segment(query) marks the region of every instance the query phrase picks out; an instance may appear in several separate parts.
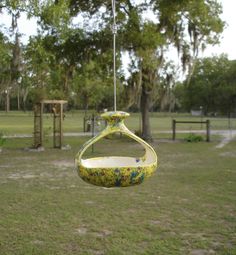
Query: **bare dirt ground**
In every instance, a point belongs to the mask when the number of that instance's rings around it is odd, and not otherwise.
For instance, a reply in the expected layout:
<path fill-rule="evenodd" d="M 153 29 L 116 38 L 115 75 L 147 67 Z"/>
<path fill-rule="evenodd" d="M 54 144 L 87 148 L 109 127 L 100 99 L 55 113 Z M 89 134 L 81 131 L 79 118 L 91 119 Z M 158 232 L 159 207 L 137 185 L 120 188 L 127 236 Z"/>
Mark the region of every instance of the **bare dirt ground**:
<path fill-rule="evenodd" d="M 236 130 L 212 130 L 210 131 L 212 135 L 219 135 L 223 138 L 222 139 L 219 144 L 216 145 L 216 148 L 221 148 L 223 147 L 235 138 L 236 138 Z M 91 136 L 92 136 L 92 133 L 88 132 L 84 133 L 84 132 L 77 132 L 72 133 L 64 133 L 64 136 L 68 137 Z M 182 134 L 192 133 L 197 133 L 204 134 L 207 132 L 204 130 L 177 130 L 176 133 Z M 32 134 L 13 134 L 15 135 L 4 136 L 7 138 L 25 138 L 32 137 Z M 152 133 L 158 134 L 161 133 L 170 134 L 173 132 L 169 130 L 165 130 L 167 131 L 155 132 Z"/>
<path fill-rule="evenodd" d="M 218 134 L 222 136 L 222 140 L 221 141 L 216 147 L 217 148 L 221 148 L 223 147 L 236 137 L 236 130 L 220 130 L 218 131 L 214 131 L 215 134 Z"/>

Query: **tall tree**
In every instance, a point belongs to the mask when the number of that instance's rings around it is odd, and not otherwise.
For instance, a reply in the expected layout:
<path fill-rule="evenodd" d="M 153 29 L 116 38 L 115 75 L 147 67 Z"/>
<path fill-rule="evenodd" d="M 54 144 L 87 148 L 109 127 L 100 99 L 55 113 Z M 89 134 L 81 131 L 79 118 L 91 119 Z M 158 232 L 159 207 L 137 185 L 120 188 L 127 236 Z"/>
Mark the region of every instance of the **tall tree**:
<path fill-rule="evenodd" d="M 218 42 L 218 36 L 223 28 L 223 23 L 220 19 L 221 7 L 217 1 L 191 1 L 187 0 L 177 1 L 146 1 L 138 5 L 135 5 L 128 1 L 124 8 L 128 16 L 128 21 L 125 30 L 125 35 L 126 49 L 137 59 L 136 63 L 142 78 L 141 89 L 142 87 L 141 98 L 141 108 L 143 123 L 142 137 L 147 140 L 151 139 L 150 126 L 148 114 L 150 102 L 150 94 L 152 94 L 156 86 L 160 83 L 158 78 L 163 69 L 165 56 L 170 46 L 176 48 L 182 62 L 183 70 L 188 72 L 190 78 L 194 65 L 194 61 L 200 48 L 205 48 L 207 43 L 213 44 Z M 155 14 L 156 20 L 151 21 L 144 18 L 147 11 Z M 157 79 L 149 79 L 148 83 L 146 77 L 155 77 L 156 74 Z M 152 65 L 153 59 L 156 59 L 156 64 Z"/>
<path fill-rule="evenodd" d="M 169 0 L 159 0 L 137 1 L 123 0 L 117 2 L 118 51 L 128 51 L 132 61 L 131 72 L 137 76 L 137 69 L 140 77 L 139 81 L 141 100 L 140 100 L 143 123 L 142 137 L 147 140 L 152 138 L 149 120 L 149 108 L 151 104 L 151 95 L 159 83 L 158 77 L 161 72 L 166 54 L 170 47 L 175 47 L 182 62 L 183 70 L 188 72 L 190 78 L 194 65 L 194 60 L 197 56 L 200 49 L 204 49 L 207 44 L 213 44 L 217 43 L 224 24 L 220 18 L 222 10 L 221 6 L 218 1 L 214 0 L 211 1 L 205 0 L 194 1 L 190 0 L 179 0 L 175 1 Z M 70 0 L 71 9 L 73 14 L 82 13 L 86 16 L 94 20 L 98 17 L 102 18 L 103 26 L 98 30 L 101 34 L 108 31 L 111 24 L 111 18 L 112 14 L 111 1 L 95 1 L 91 2 L 80 0 Z M 102 46 L 96 45 L 98 50 Z M 102 15 L 98 15 L 102 12 Z"/>
<path fill-rule="evenodd" d="M 53 28 L 53 33 L 58 33 L 58 31 L 63 30 L 68 24 L 69 19 L 70 19 L 68 7 L 66 1 L 53 1 L 49 0 L 45 1 L 41 0 L 28 0 L 24 1 L 14 0 L 2 0 L 0 3 L 0 17 L 2 13 L 10 15 L 12 18 L 12 23 L 8 30 L 9 38 L 14 38 L 10 41 L 13 41 L 12 46 L 11 58 L 11 62 L 10 67 L 8 71 L 8 75 L 10 78 L 10 83 L 5 83 L 7 86 L 5 90 L 6 98 L 6 110 L 9 111 L 10 107 L 10 93 L 16 92 L 18 100 L 18 110 L 20 107 L 20 87 L 19 81 L 21 69 L 25 69 L 21 65 L 22 61 L 21 59 L 21 55 L 20 34 L 18 30 L 18 20 L 22 14 L 22 13 L 26 14 L 28 18 L 34 17 L 38 17 L 38 20 L 42 28 L 41 33 L 45 32 L 43 30 L 49 26 Z"/>
<path fill-rule="evenodd" d="M 1 101 L 5 103 L 5 108 L 7 111 L 9 103 L 9 99 L 8 94 L 9 96 L 8 90 L 10 85 L 11 77 L 11 71 L 10 73 L 11 65 L 11 50 L 12 46 L 7 37 L 5 36 L 0 32 L 0 60 L 1 58 L 0 65 L 0 87 Z"/>

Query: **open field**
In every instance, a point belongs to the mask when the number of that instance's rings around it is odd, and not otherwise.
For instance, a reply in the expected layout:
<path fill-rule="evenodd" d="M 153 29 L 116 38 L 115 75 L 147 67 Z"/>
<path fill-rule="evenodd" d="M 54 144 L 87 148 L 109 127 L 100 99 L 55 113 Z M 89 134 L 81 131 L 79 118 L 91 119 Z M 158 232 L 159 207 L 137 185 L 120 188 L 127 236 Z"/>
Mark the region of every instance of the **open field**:
<path fill-rule="evenodd" d="M 8 135 L 15 134 L 33 134 L 33 112 L 22 113 L 24 112 L 11 112 L 7 113 L 3 112 L 0 112 L 0 132 L 4 132 Z M 172 119 L 194 121 L 192 120 L 199 121 L 202 119 L 199 117 L 194 117 L 189 114 L 177 114 L 173 113 L 168 115 L 163 113 L 151 113 L 151 125 L 154 135 L 163 131 L 169 130 L 170 131 L 172 127 Z M 72 112 L 66 112 L 64 121 L 63 126 L 64 132 L 83 132 L 83 123 L 84 113 L 79 111 L 74 111 Z M 236 118 L 230 120 L 230 121 L 226 118 L 203 118 L 203 120 L 210 119 L 211 123 L 211 127 L 213 130 L 226 129 L 236 129 Z M 131 115 L 126 121 L 128 127 L 132 130 L 140 130 L 140 113 L 131 113 Z M 200 124 L 177 124 L 177 130 L 189 130 L 191 133 L 191 130 L 196 130 L 205 129 L 205 126 Z M 46 134 L 52 132 L 52 124 L 53 126 L 52 114 L 44 114 L 44 130 Z"/>
<path fill-rule="evenodd" d="M 203 142 L 197 143 L 176 142 L 172 143 L 154 143 L 160 162 L 160 167 L 154 176 L 141 185 L 127 188 L 106 189 L 86 184 L 79 178 L 74 170 L 74 157 L 80 146 L 88 138 L 84 137 L 73 138 L 67 137 L 66 142 L 72 146 L 71 150 L 65 151 L 48 148 L 43 152 L 29 152 L 23 149 L 32 141 L 28 138 L 14 139 L 8 139 L 6 147 L 0 155 L 0 254 L 8 255 L 53 254 L 111 255 L 128 254 L 164 255 L 175 254 L 206 255 L 210 254 L 229 255 L 236 254 L 236 143 L 232 142 L 220 149 L 215 148 L 216 142 L 207 143 Z M 122 154 L 136 155 L 142 152 L 136 144 L 127 139 L 115 140 L 106 139 L 95 146 L 95 155 Z"/>

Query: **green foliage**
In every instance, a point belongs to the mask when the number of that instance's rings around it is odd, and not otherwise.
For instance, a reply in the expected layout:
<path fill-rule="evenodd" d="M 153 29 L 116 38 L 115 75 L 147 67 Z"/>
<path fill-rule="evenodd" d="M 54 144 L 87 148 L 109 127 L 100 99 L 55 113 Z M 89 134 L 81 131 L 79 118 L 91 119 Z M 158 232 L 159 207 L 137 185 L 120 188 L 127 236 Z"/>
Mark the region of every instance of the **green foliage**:
<path fill-rule="evenodd" d="M 0 149 L 6 142 L 6 138 L 4 137 L 4 133 L 0 131 Z"/>
<path fill-rule="evenodd" d="M 73 0 L 67 1 L 59 0 L 53 1 L 29 0 L 25 1 L 13 0 L 3 0 L 0 5 L 0 10 L 4 9 L 16 18 L 23 12 L 29 17 L 38 17 L 38 35 L 32 38 L 27 46 L 23 50 L 23 64 L 20 75 L 21 81 L 20 87 L 22 100 L 25 104 L 33 100 L 31 90 L 44 89 L 48 97 L 63 98 L 69 100 L 76 106 L 91 107 L 99 108 L 104 107 L 108 108 L 112 107 L 112 85 L 113 67 L 111 22 L 112 24 L 112 10 L 110 1 L 95 1 Z M 161 97 L 173 99 L 173 96 L 166 96 L 167 89 L 159 89 L 161 85 L 158 78 L 165 68 L 165 55 L 171 45 L 177 49 L 184 69 L 190 69 L 199 50 L 209 44 L 214 44 L 218 42 L 219 35 L 222 31 L 224 23 L 220 18 L 222 10 L 218 1 L 192 1 L 188 0 L 174 1 L 125 1 L 116 1 L 117 7 L 117 76 L 118 84 L 122 84 L 124 80 L 121 63 L 121 53 L 125 51 L 129 53 L 131 60 L 130 71 L 132 76 L 139 76 L 139 80 L 131 78 L 135 84 L 129 84 L 129 91 L 136 90 L 125 94 L 138 97 L 134 100 L 123 100 L 124 106 L 128 107 L 128 102 L 133 101 L 137 104 L 140 100 L 140 96 L 149 94 L 151 103 L 146 104 L 151 106 L 160 91 L 159 101 L 164 101 Z M 0 46 L 0 56 L 5 55 L 5 62 L 9 65 L 5 49 Z M 12 77 L 12 70 L 7 70 L 7 75 L 2 78 L 0 73 L 0 82 L 6 78 Z M 78 24 L 72 23 L 73 17 L 83 17 L 83 22 L 79 21 Z M 147 15 L 147 11 L 153 14 L 157 19 L 150 19 Z M 14 94 L 18 91 L 14 88 Z"/>
<path fill-rule="evenodd" d="M 0 30 L 0 60 L 1 58 L 0 65 L 0 92 L 4 92 L 2 91 L 5 90 L 10 80 L 10 76 L 11 60 L 11 44 L 6 36 L 3 35 Z"/>
<path fill-rule="evenodd" d="M 32 90 L 30 94 L 30 96 L 32 100 L 33 103 L 39 103 L 41 100 L 48 99 L 47 96 L 46 88 L 38 88 L 33 90 Z"/>
<path fill-rule="evenodd" d="M 236 62 L 234 61 L 228 60 L 227 56 L 223 55 L 218 57 L 199 59 L 196 63 L 196 65 L 192 76 L 190 82 L 183 85 L 179 85 L 176 89 L 176 95 L 180 98 L 185 109 L 189 110 L 192 109 L 199 109 L 200 106 L 203 106 L 204 113 L 215 112 L 228 113 L 235 110 L 236 104 L 236 75 L 235 77 L 236 69 Z"/>
<path fill-rule="evenodd" d="M 68 6 L 69 8 L 68 3 L 69 1 L 58 0 L 56 1 L 44 1 L 42 5 L 41 6 L 41 13 L 39 13 L 42 22 L 41 24 L 44 30 L 45 29 L 49 29 L 53 27 L 54 30 L 57 30 L 57 32 L 61 31 L 66 30 L 70 20 L 70 16 Z"/>
<path fill-rule="evenodd" d="M 195 133 L 190 133 L 189 135 L 185 137 L 185 141 L 192 143 L 193 142 L 199 142 L 203 141 L 203 137 L 201 135 L 193 134 Z"/>
<path fill-rule="evenodd" d="M 101 70 L 101 66 L 94 61 L 90 61 L 87 65 L 84 65 L 80 72 L 76 73 L 74 77 L 73 88 L 74 89 L 77 102 L 84 109 L 94 108 L 99 109 L 106 108 L 112 105 L 113 93 L 112 81 L 112 77 L 106 77 L 106 74 Z"/>

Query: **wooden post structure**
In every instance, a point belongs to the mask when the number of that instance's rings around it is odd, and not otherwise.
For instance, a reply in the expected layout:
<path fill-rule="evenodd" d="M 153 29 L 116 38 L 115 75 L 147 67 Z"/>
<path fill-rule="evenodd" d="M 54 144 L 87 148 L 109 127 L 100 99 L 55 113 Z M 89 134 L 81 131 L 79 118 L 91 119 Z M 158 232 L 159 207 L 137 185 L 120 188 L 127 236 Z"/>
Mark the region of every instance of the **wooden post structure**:
<path fill-rule="evenodd" d="M 175 140 L 176 136 L 176 121 L 174 118 L 172 121 L 172 128 L 173 132 L 172 135 L 172 139 Z"/>
<path fill-rule="evenodd" d="M 42 119 L 43 113 L 43 105 L 40 103 L 36 103 L 34 107 L 34 145 L 33 143 L 34 148 L 38 148 L 42 146 L 43 140 L 43 117 Z"/>
<path fill-rule="evenodd" d="M 174 118 L 172 121 L 172 139 L 175 140 L 176 136 L 176 124 L 178 123 L 182 123 L 197 124 L 206 124 L 206 141 L 209 142 L 210 142 L 210 120 L 202 121 L 176 121 Z"/>
<path fill-rule="evenodd" d="M 210 120 L 206 120 L 206 141 L 209 142 L 210 142 Z"/>
<path fill-rule="evenodd" d="M 52 107 L 53 115 L 53 147 L 56 148 L 62 148 L 63 142 L 63 134 L 62 123 L 64 118 L 63 109 L 63 105 L 67 103 L 67 101 L 61 100 L 42 100 L 41 102 L 36 104 L 34 108 L 34 148 L 42 147 L 43 143 L 43 114 L 44 104 L 50 104 L 54 107 Z"/>
<path fill-rule="evenodd" d="M 86 117 L 84 115 L 83 122 L 83 132 L 86 132 Z"/>
<path fill-rule="evenodd" d="M 40 135 L 41 145 L 42 147 L 43 139 L 43 104 L 40 104 Z"/>
<path fill-rule="evenodd" d="M 67 101 L 57 100 L 52 100 L 51 102 L 47 100 L 46 102 L 51 104 L 52 102 L 53 106 L 53 109 L 52 107 L 53 113 L 53 140 L 54 148 L 62 148 L 63 142 L 63 133 L 62 124 L 64 116 L 63 111 L 63 104 Z M 45 104 L 45 101 L 44 102 Z"/>
<path fill-rule="evenodd" d="M 60 148 L 62 148 L 63 142 L 63 133 L 62 124 L 64 117 L 63 108 L 63 104 L 60 104 L 60 122 L 59 126 L 60 136 Z"/>
<path fill-rule="evenodd" d="M 59 107 L 59 105 L 55 104 L 52 109 L 53 113 L 53 147 L 56 148 L 60 148 L 61 144 L 60 143 L 60 134 L 59 123 L 60 125 L 59 117 L 60 117 L 59 113 L 60 109 L 58 109 Z M 59 142 L 58 140 L 59 137 Z"/>
<path fill-rule="evenodd" d="M 95 116 L 96 115 L 92 114 L 91 123 L 91 125 L 92 137 L 96 136 L 95 135 Z M 94 153 L 94 144 L 92 144 L 91 148 L 92 146 L 92 153 Z"/>

